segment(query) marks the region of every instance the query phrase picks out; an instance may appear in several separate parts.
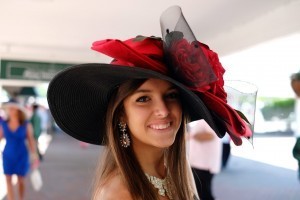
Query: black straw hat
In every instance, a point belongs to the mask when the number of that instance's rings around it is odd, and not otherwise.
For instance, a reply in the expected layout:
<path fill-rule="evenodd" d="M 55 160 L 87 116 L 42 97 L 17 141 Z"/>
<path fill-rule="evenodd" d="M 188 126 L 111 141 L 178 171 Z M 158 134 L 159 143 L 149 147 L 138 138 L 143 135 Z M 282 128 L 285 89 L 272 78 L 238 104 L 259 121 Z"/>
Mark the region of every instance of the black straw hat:
<path fill-rule="evenodd" d="M 153 78 L 165 80 L 170 82 L 177 86 L 180 92 L 182 98 L 192 119 L 205 119 L 213 127 L 213 121 L 206 107 L 199 97 L 179 82 L 169 77 L 154 71 L 136 67 L 127 67 L 109 64 L 81 64 L 67 69 L 59 73 L 50 83 L 48 91 L 48 97 L 49 107 L 54 118 L 60 128 L 68 134 L 79 140 L 93 144 L 104 144 L 103 137 L 105 133 L 105 123 L 106 109 L 112 93 L 119 85 L 127 80 L 134 79 L 144 79 Z"/>
<path fill-rule="evenodd" d="M 219 137 L 224 136 L 225 132 L 229 133 L 234 143 L 238 145 L 242 143 L 241 136 L 249 135 L 251 131 L 244 119 L 243 115 L 229 106 L 226 99 L 227 95 L 223 87 L 224 85 L 223 75 L 225 71 L 220 62 L 216 53 L 210 50 L 208 46 L 197 41 L 177 5 L 166 10 L 161 17 L 161 25 L 163 38 L 138 36 L 124 41 L 110 39 L 97 41 L 93 43 L 92 49 L 109 56 L 115 59 L 109 64 L 83 64 L 71 67 L 57 74 L 50 82 L 47 96 L 50 110 L 59 127 L 68 134 L 82 141 L 94 144 L 104 144 L 106 110 L 112 93 L 125 81 L 133 79 L 147 79 L 152 78 L 166 80 L 178 87 L 182 101 L 192 120 L 204 119 L 215 131 Z"/>

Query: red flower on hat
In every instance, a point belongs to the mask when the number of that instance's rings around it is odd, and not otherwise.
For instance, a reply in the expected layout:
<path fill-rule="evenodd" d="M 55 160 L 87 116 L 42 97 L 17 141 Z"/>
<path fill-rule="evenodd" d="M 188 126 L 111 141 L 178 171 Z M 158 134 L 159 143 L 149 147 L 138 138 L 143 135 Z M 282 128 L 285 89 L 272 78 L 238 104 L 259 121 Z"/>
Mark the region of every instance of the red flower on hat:
<path fill-rule="evenodd" d="M 224 89 L 224 81 L 223 76 L 225 72 L 225 70 L 219 60 L 218 54 L 211 50 L 210 50 L 208 46 L 204 44 L 199 42 L 200 45 L 202 50 L 209 62 L 213 70 L 215 75 L 216 75 L 217 79 L 216 81 L 209 84 L 210 87 L 208 91 L 221 99 L 225 102 L 227 102 L 226 97 L 227 99 L 227 95 Z"/>
<path fill-rule="evenodd" d="M 216 77 L 202 51 L 200 45 L 196 42 L 190 44 L 187 40 L 183 38 L 184 39 L 175 40 L 171 43 L 169 51 L 172 65 L 172 70 L 175 75 L 178 79 L 187 86 L 193 88 L 200 88 L 204 91 L 209 89 L 208 84 L 216 80 Z"/>
<path fill-rule="evenodd" d="M 226 128 L 232 139 L 234 143 L 238 145 L 242 144 L 241 136 L 249 137 L 253 134 L 248 124 L 244 121 L 244 117 L 241 113 L 236 111 L 232 107 L 227 104 L 227 94 L 224 89 L 224 83 L 223 74 L 226 72 L 219 60 L 217 53 L 211 50 L 207 45 L 200 43 L 202 49 L 212 68 L 214 72 L 217 77 L 216 81 L 209 84 L 209 89 L 203 93 L 201 89 L 196 90 L 200 93 L 202 99 L 208 107 L 210 109 L 216 113 L 220 118 L 222 118 L 225 123 Z"/>
<path fill-rule="evenodd" d="M 240 116 L 240 113 L 227 104 L 227 94 L 224 89 L 224 81 L 223 77 L 225 70 L 220 62 L 217 54 L 206 45 L 197 41 L 189 43 L 183 36 L 183 34 L 179 32 L 170 32 L 166 39 L 166 44 L 168 48 L 167 54 L 171 63 L 171 70 L 175 75 L 176 79 L 184 84 L 199 95 L 209 109 L 219 116 L 217 117 L 223 120 L 225 128 L 230 135 L 235 144 L 239 145 L 242 143 L 241 136 L 251 136 L 252 132 L 247 124 L 244 120 L 244 116 Z"/>
<path fill-rule="evenodd" d="M 214 51 L 210 50 L 208 46 L 204 44 L 197 41 L 190 43 L 184 38 L 176 39 L 170 42 L 169 53 L 171 60 L 173 70 L 172 70 L 176 77 L 183 83 L 191 89 L 201 92 L 205 92 L 207 91 L 217 96 L 226 102 L 227 95 L 224 89 L 224 85 L 223 74 L 226 72 L 219 60 L 218 55 Z"/>

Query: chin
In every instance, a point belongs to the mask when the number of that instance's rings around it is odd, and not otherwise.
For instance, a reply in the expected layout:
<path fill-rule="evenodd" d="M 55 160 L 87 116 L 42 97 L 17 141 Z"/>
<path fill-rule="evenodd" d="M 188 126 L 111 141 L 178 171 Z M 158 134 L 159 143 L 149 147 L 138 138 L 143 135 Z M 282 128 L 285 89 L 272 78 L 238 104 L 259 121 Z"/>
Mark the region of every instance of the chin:
<path fill-rule="evenodd" d="M 175 140 L 174 139 L 170 139 L 169 141 L 164 140 L 163 142 L 156 143 L 155 147 L 156 146 L 160 148 L 168 148 L 173 145 Z"/>

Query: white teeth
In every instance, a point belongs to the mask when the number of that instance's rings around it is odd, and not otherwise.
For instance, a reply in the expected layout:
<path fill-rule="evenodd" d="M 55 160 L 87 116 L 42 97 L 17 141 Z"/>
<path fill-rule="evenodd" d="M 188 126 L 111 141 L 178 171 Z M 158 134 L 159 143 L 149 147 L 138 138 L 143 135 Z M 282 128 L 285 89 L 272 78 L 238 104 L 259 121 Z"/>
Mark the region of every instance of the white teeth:
<path fill-rule="evenodd" d="M 168 124 L 160 124 L 154 125 L 150 125 L 150 128 L 159 130 L 168 128 L 169 126 L 170 128 L 171 123 L 166 123 Z"/>

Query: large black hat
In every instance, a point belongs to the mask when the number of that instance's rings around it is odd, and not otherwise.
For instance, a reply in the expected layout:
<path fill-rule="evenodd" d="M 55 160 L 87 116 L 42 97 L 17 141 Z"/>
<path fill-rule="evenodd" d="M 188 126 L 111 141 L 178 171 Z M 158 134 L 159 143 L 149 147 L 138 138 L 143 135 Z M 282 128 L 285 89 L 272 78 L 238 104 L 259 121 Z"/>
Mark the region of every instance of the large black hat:
<path fill-rule="evenodd" d="M 230 134 L 234 142 L 239 145 L 242 142 L 240 137 L 248 133 L 250 130 L 238 113 L 226 103 L 226 93 L 223 88 L 224 83 L 223 78 L 224 69 L 220 63 L 217 54 L 195 39 L 184 18 L 179 7 L 175 6 L 170 8 L 164 12 L 161 18 L 161 23 L 163 34 L 163 38 L 138 36 L 124 41 L 110 39 L 98 41 L 93 44 L 92 49 L 110 56 L 114 59 L 110 64 L 101 64 L 93 63 L 77 65 L 69 68 L 56 75 L 50 82 L 47 95 L 50 110 L 59 127 L 68 134 L 79 140 L 94 144 L 104 144 L 103 140 L 105 132 L 105 119 L 107 107 L 112 93 L 121 84 L 128 80 L 135 79 L 143 79 L 154 78 L 168 81 L 178 87 L 184 104 L 192 120 L 204 119 L 215 131 L 219 137 L 222 137 L 226 131 Z M 170 14 L 178 23 L 169 24 L 163 21 L 170 18 Z"/>

